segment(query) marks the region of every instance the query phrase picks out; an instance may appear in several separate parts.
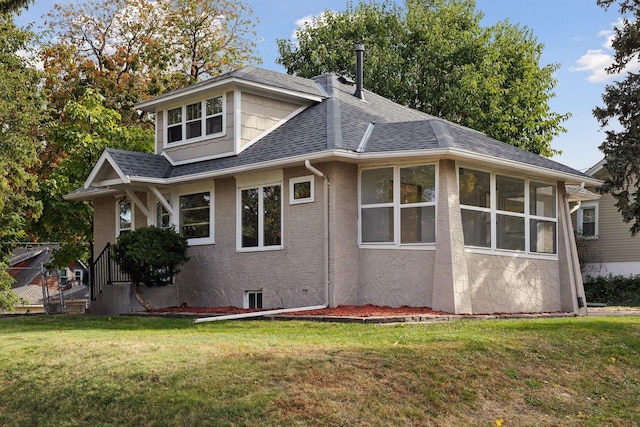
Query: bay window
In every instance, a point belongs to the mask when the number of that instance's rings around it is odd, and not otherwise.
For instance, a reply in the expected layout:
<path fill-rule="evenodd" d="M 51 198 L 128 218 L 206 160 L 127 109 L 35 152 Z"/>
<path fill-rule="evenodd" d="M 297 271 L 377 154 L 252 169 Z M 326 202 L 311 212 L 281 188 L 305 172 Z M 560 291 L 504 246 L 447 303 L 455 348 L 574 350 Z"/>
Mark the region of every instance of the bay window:
<path fill-rule="evenodd" d="M 393 245 L 431 244 L 435 242 L 436 190 L 436 166 L 432 165 L 402 166 L 391 166 L 362 170 L 360 174 L 360 244 Z"/>
<path fill-rule="evenodd" d="M 557 253 L 557 213 L 557 201 L 556 186 L 551 184 L 461 167 L 458 174 L 459 184 L 459 196 L 465 245 L 471 247 L 530 253 L 553 254 Z"/>

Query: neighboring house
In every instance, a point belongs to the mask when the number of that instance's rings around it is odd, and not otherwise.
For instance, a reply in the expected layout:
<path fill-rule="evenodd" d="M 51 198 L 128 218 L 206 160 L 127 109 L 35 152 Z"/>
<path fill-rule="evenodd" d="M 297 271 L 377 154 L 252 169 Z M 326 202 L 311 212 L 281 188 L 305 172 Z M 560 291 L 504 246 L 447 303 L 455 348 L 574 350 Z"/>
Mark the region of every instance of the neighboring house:
<path fill-rule="evenodd" d="M 632 236 L 630 230 L 631 224 L 624 222 L 622 216 L 615 206 L 616 200 L 609 194 L 603 194 L 600 199 L 581 203 L 574 216 L 575 225 L 579 240 L 578 245 L 582 263 L 583 275 L 592 277 L 612 275 L 620 275 L 627 276 L 640 274 L 640 236 Z M 604 158 L 586 172 L 591 175 L 602 180 L 608 175 Z M 586 187 L 593 191 L 597 191 L 595 187 Z"/>
<path fill-rule="evenodd" d="M 49 269 L 48 266 L 52 259 L 52 250 L 57 248 L 57 245 L 35 245 L 24 248 L 14 249 L 9 260 L 8 274 L 15 280 L 12 286 L 12 291 L 18 295 L 23 301 L 29 304 L 43 304 L 43 280 L 51 295 L 56 295 L 60 287 L 68 289 L 82 285 L 87 281 L 88 268 L 79 260 L 74 261 L 69 265 L 57 271 Z"/>
<path fill-rule="evenodd" d="M 309 80 L 250 66 L 140 103 L 136 108 L 156 115 L 155 155 L 111 149 L 105 150 L 82 188 L 66 196 L 68 200 L 92 200 L 95 211 L 95 246 L 98 252 L 120 234 L 145 225 L 172 227 L 190 239 L 190 259 L 172 285 L 162 288 L 143 288 L 144 297 L 157 306 L 227 306 L 277 308 L 354 304 L 426 306 L 452 313 L 587 312 L 565 185 L 599 185 L 596 179 L 563 165 L 490 138 L 481 133 L 391 102 L 344 78 L 326 74 Z M 95 313 L 118 313 L 141 310 L 126 284 L 101 285 L 91 309 Z"/>

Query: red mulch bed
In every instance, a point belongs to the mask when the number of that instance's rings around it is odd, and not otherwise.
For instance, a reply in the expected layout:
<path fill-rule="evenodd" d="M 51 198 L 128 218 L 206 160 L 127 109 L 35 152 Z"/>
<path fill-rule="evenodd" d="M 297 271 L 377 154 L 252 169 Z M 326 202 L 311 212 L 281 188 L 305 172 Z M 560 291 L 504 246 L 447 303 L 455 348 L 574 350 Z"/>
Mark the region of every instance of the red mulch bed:
<path fill-rule="evenodd" d="M 407 307 L 409 306 L 396 307 L 380 306 L 368 304 L 369 305 L 342 305 L 337 307 L 315 310 L 287 313 L 290 315 L 306 315 L 329 316 L 362 317 L 395 316 L 426 315 L 445 315 L 449 313 L 433 310 L 427 307 Z M 171 307 L 154 310 L 155 313 L 173 313 L 216 314 L 224 315 L 229 314 L 238 314 L 252 312 L 263 311 L 263 309 L 245 309 L 228 306 L 223 307 Z"/>

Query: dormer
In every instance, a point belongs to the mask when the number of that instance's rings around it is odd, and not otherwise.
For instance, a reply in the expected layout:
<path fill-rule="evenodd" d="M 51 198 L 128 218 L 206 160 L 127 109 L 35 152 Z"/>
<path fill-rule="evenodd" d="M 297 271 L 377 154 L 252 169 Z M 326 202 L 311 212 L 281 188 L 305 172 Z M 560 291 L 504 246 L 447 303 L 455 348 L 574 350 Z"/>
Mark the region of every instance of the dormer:
<path fill-rule="evenodd" d="M 327 97 L 322 88 L 310 80 L 281 74 L 251 66 L 162 95 L 136 105 L 139 110 L 154 113 L 156 122 L 155 153 L 165 156 L 173 165 L 177 165 L 236 155 L 311 105 L 321 102 Z"/>

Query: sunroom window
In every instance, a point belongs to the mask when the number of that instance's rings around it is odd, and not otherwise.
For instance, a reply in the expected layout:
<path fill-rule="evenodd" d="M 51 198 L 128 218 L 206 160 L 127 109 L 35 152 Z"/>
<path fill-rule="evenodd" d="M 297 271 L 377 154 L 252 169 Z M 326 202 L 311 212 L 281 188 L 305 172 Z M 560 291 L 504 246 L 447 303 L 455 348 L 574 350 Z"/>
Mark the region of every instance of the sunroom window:
<path fill-rule="evenodd" d="M 393 166 L 362 170 L 360 177 L 360 240 L 362 244 L 383 244 L 402 245 L 435 243 L 436 170 L 435 165 L 418 165 L 405 167 Z"/>
<path fill-rule="evenodd" d="M 557 229 L 556 208 L 557 202 L 556 185 L 531 181 L 525 179 L 465 168 L 459 168 L 459 192 L 465 245 L 472 247 L 521 252 L 549 254 L 557 254 Z"/>

